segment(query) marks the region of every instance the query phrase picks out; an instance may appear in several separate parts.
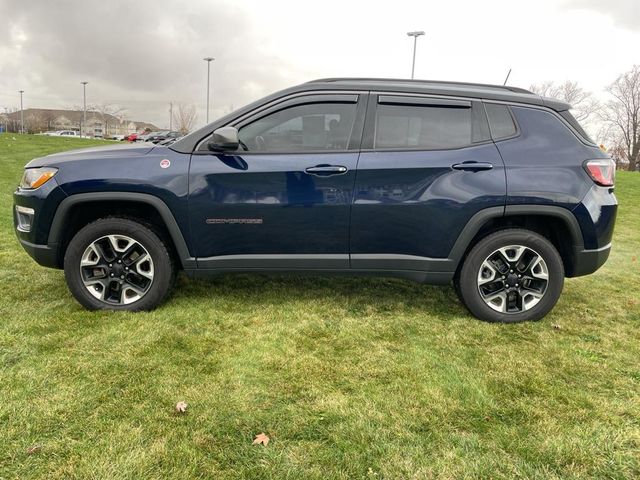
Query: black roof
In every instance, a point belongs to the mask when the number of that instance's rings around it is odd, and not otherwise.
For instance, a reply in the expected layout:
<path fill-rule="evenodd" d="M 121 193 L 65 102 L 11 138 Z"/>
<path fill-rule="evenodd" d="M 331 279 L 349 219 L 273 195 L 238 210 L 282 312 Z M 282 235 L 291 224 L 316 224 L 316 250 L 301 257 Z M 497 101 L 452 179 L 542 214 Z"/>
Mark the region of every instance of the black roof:
<path fill-rule="evenodd" d="M 324 78 L 310 81 L 303 85 L 319 88 L 328 88 L 332 89 L 338 86 L 344 88 L 391 91 L 401 93 L 417 93 L 469 97 L 546 106 L 558 111 L 567 110 L 571 106 L 563 102 L 549 98 L 543 97 L 523 88 L 512 86 L 450 81 L 399 79 L 377 78 Z"/>
<path fill-rule="evenodd" d="M 324 78 L 310 81 L 272 94 L 237 110 L 190 134 L 173 144 L 170 148 L 185 153 L 190 153 L 201 139 L 210 134 L 213 130 L 254 109 L 261 105 L 294 93 L 309 92 L 320 90 L 338 91 L 343 90 L 356 90 L 379 91 L 410 94 L 427 94 L 474 98 L 534 105 L 548 107 L 558 111 L 568 110 L 571 106 L 564 102 L 540 96 L 526 89 L 510 86 L 447 81 L 372 78 Z"/>
<path fill-rule="evenodd" d="M 503 85 L 486 84 L 478 83 L 432 80 L 410 79 L 376 78 L 354 78 L 346 77 L 342 78 L 339 77 L 335 78 L 325 78 L 310 81 L 306 83 L 357 83 L 363 86 L 379 85 L 386 87 L 390 85 L 403 86 L 426 87 L 430 86 L 435 87 L 440 87 L 483 90 L 489 90 L 508 91 L 516 93 L 534 94 L 531 91 L 518 87 Z"/>

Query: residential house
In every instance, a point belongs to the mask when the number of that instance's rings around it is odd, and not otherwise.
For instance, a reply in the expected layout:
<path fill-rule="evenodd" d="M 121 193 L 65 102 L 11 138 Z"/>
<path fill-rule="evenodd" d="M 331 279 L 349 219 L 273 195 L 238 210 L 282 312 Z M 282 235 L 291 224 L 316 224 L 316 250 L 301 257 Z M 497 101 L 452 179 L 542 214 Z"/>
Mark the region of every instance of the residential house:
<path fill-rule="evenodd" d="M 24 110 L 25 131 L 31 133 L 40 133 L 54 130 L 70 130 L 81 131 L 84 115 L 82 110 L 70 110 L 48 109 L 30 108 Z M 147 129 L 158 130 L 156 126 L 147 122 L 139 122 L 126 120 L 122 117 L 96 111 L 86 111 L 86 126 L 82 129 L 86 135 L 97 137 L 111 137 L 115 135 L 126 135 L 136 132 L 141 132 Z M 21 118 L 20 110 L 7 114 L 7 125 L 9 131 L 19 131 Z"/>

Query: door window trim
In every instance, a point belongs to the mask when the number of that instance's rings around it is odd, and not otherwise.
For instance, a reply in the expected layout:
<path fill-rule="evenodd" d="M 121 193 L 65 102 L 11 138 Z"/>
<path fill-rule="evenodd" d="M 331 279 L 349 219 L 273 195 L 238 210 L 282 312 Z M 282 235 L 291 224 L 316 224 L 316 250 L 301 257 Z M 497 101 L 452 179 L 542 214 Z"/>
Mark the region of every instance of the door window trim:
<path fill-rule="evenodd" d="M 442 96 L 430 94 L 412 94 L 393 92 L 373 91 L 369 93 L 370 103 L 367 112 L 363 136 L 361 152 L 403 152 L 432 151 L 447 151 L 464 149 L 492 143 L 487 117 L 481 98 Z M 394 105 L 425 106 L 461 108 L 480 109 L 489 137 L 484 140 L 454 147 L 444 148 L 404 147 L 375 147 L 376 122 L 379 105 Z"/>
<path fill-rule="evenodd" d="M 309 104 L 324 103 L 342 103 L 355 105 L 355 111 L 354 120 L 346 149 L 324 150 L 308 150 L 273 152 L 263 152 L 238 150 L 226 152 L 213 152 L 206 149 L 206 144 L 213 132 L 202 139 L 198 144 L 192 154 L 205 155 L 280 155 L 303 154 L 322 154 L 351 153 L 359 150 L 364 126 L 364 117 L 369 93 L 365 91 L 337 91 L 315 92 L 302 92 L 278 99 L 233 120 L 224 126 L 232 126 L 239 129 L 252 122 L 269 115 L 288 108 Z"/>

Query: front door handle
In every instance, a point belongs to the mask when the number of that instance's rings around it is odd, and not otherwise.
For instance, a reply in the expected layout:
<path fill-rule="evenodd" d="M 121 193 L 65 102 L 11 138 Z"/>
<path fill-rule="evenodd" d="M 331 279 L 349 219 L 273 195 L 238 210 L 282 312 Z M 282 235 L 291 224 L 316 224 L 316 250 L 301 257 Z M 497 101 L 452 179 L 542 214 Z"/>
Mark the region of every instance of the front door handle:
<path fill-rule="evenodd" d="M 349 170 L 345 166 L 333 165 L 326 165 L 319 165 L 312 167 L 305 168 L 305 172 L 311 175 L 319 176 L 323 176 L 340 175 L 345 173 Z"/>
<path fill-rule="evenodd" d="M 456 170 L 471 171 L 475 171 L 490 170 L 493 168 L 493 164 L 486 162 L 466 161 L 464 162 L 452 165 L 451 169 L 452 168 Z"/>

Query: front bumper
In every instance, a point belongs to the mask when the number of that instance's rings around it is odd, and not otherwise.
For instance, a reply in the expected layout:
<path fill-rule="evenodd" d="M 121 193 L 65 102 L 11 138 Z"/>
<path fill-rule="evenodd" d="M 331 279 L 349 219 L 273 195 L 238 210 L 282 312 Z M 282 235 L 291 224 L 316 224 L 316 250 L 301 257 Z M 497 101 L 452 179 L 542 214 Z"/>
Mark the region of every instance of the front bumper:
<path fill-rule="evenodd" d="M 55 212 L 59 204 L 67 196 L 57 184 L 56 179 L 53 178 L 39 188 L 34 190 L 17 189 L 13 194 L 14 203 L 12 207 L 15 233 L 21 245 L 34 260 L 41 265 L 53 268 L 61 268 L 61 261 L 58 257 L 58 245 L 49 243 L 49 233 Z"/>
<path fill-rule="evenodd" d="M 23 239 L 19 238 L 19 242 L 26 252 L 40 265 L 51 268 L 60 268 L 57 256 L 57 246 L 41 245 L 31 243 Z"/>

